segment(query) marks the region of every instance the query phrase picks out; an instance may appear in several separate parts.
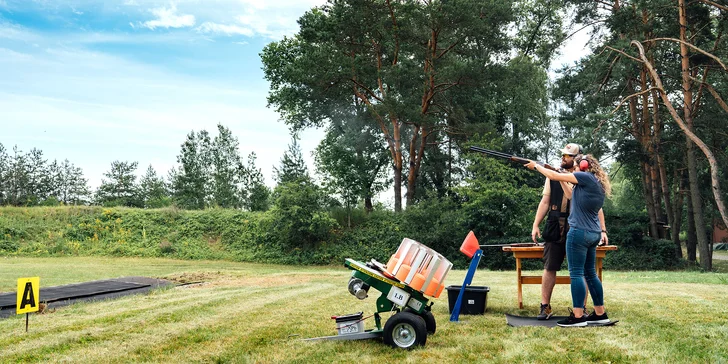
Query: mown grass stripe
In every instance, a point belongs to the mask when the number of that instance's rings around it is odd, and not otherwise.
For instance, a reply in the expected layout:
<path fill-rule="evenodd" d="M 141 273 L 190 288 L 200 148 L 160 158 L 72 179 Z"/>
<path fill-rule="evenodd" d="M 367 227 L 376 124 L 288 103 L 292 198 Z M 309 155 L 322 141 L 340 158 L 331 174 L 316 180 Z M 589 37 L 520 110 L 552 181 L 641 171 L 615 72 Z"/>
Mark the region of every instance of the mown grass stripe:
<path fill-rule="evenodd" d="M 172 311 L 158 310 L 153 314 L 142 310 L 135 310 L 136 315 L 128 315 L 114 323 L 101 326 L 90 326 L 93 328 L 77 332 L 62 334 L 64 339 L 51 345 L 35 349 L 30 357 L 21 353 L 6 358 L 15 361 L 60 359 L 67 356 L 80 357 L 93 361 L 103 361 L 114 360 L 118 351 L 116 347 L 118 341 L 126 343 L 124 353 L 135 350 L 137 346 L 142 346 L 162 340 L 166 340 L 182 327 L 200 327 L 223 318 L 238 306 L 229 304 L 237 300 L 254 298 L 263 301 L 275 301 L 276 294 L 282 297 L 298 294 L 306 294 L 311 288 L 297 289 L 293 287 L 277 287 L 262 292 L 258 295 L 244 295 L 242 291 L 233 291 L 217 292 L 204 299 L 189 301 L 186 305 L 174 307 Z M 243 311 L 254 308 L 258 304 L 247 304 Z M 206 311 L 200 314 L 200 310 Z"/>
<path fill-rule="evenodd" d="M 165 297 L 157 297 L 153 300 L 149 300 L 144 297 L 137 297 L 128 299 L 123 302 L 113 302 L 109 301 L 82 305 L 87 309 L 93 309 L 103 312 L 108 306 L 121 306 L 122 309 L 109 313 L 102 313 L 100 317 L 80 317 L 69 324 L 53 328 L 49 328 L 42 333 L 35 334 L 31 339 L 19 337 L 14 337 L 13 341 L 21 340 L 23 345 L 9 345 L 10 350 L 3 350 L 2 360 L 9 358 L 23 359 L 22 352 L 31 350 L 36 358 L 39 352 L 45 352 L 59 354 L 70 350 L 75 344 L 82 345 L 89 342 L 99 340 L 90 336 L 108 336 L 103 340 L 109 340 L 121 333 L 132 330 L 139 325 L 148 324 L 161 315 L 166 315 L 176 311 L 194 311 L 206 306 L 221 305 L 231 298 L 238 296 L 245 296 L 252 297 L 263 296 L 278 291 L 289 291 L 288 287 L 272 287 L 248 292 L 243 288 L 227 291 L 214 293 L 208 290 L 196 292 L 191 296 L 179 296 L 170 301 L 165 300 Z M 124 311 L 122 307 L 129 307 L 131 304 L 137 308 Z M 22 355 L 17 358 L 13 355 Z M 43 318 L 51 317 L 51 314 Z"/>

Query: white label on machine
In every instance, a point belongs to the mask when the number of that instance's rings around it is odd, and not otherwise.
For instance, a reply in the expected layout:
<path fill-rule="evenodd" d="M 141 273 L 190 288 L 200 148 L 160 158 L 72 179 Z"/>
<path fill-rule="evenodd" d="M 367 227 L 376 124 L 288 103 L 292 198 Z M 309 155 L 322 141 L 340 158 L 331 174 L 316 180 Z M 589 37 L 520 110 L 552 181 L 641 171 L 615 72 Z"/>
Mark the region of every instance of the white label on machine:
<path fill-rule="evenodd" d="M 410 294 L 403 290 L 395 286 L 391 286 L 389 293 L 387 294 L 387 298 L 394 303 L 401 306 L 405 306 L 410 296 Z"/>
<path fill-rule="evenodd" d="M 420 310 L 422 306 L 422 302 L 419 301 L 415 299 L 411 299 L 410 301 L 409 299 L 408 306 L 409 306 L 417 311 L 419 311 Z"/>
<path fill-rule="evenodd" d="M 352 323 L 354 324 L 349 324 L 340 328 L 340 334 L 350 334 L 357 333 L 359 332 L 359 328 L 357 324 L 356 326 L 356 323 Z"/>
<path fill-rule="evenodd" d="M 468 303 L 469 305 L 473 305 L 475 304 L 475 300 L 470 300 L 469 298 Z"/>

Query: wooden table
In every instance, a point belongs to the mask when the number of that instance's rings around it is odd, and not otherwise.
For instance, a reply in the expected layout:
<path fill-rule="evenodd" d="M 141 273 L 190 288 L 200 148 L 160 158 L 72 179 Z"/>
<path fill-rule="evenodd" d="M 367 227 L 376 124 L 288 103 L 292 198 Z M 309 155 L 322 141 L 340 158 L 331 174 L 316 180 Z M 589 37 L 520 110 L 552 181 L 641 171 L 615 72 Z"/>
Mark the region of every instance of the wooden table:
<path fill-rule="evenodd" d="M 542 259 L 544 247 L 540 246 L 517 247 L 511 246 L 506 246 L 501 249 L 506 252 L 512 252 L 516 260 L 517 279 L 518 291 L 518 300 L 519 308 L 523 309 L 522 290 L 522 284 L 542 284 L 542 275 L 534 276 L 526 276 L 522 275 L 522 268 L 521 259 Z M 596 269 L 599 279 L 602 280 L 602 261 L 605 256 L 607 251 L 617 250 L 617 246 L 613 245 L 597 246 L 596 257 Z M 570 284 L 570 276 L 556 276 L 556 284 Z"/>

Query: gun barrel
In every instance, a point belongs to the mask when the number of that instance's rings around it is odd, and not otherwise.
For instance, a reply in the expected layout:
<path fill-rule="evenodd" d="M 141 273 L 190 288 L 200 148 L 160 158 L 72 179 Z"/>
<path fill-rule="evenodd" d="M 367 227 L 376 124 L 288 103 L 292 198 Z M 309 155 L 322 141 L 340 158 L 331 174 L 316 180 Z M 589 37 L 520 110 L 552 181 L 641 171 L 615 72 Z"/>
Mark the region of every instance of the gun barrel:
<path fill-rule="evenodd" d="M 490 155 L 496 157 L 507 159 L 519 163 L 526 164 L 530 162 L 530 160 L 525 158 L 517 157 L 517 156 L 501 152 L 487 149 L 480 147 L 474 146 L 470 146 L 469 150 L 478 152 Z M 559 172 L 556 168 L 544 163 L 537 163 L 548 169 Z"/>
<path fill-rule="evenodd" d="M 501 152 L 496 151 L 483 148 L 475 146 L 472 146 L 469 148 L 470 150 L 495 156 L 508 159 L 514 158 L 515 156 Z"/>

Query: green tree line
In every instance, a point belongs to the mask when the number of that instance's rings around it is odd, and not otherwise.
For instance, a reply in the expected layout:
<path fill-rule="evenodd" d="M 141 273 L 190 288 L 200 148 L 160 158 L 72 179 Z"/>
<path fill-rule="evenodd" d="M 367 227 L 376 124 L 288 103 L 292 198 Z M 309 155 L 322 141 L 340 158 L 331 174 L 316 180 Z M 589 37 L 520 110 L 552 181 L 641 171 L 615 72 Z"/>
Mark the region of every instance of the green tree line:
<path fill-rule="evenodd" d="M 238 153 L 238 140 L 221 124 L 215 137 L 204 130 L 190 132 L 182 145 L 175 168 L 162 178 L 150 167 L 143 179 L 136 181 L 137 162 L 113 162 L 97 192 L 62 201 L 59 190 L 40 190 L 42 175 L 35 166 L 45 165 L 41 156 L 0 154 L 3 204 L 32 206 L 54 198 L 61 202 L 142 207 L 176 206 L 183 209 L 226 208 L 266 212 L 282 247 L 321 247 L 331 242 L 330 235 L 365 228 L 385 206 L 375 204 L 374 197 L 391 188 L 395 213 L 437 213 L 452 219 L 451 223 L 428 226 L 423 240 L 447 241 L 468 228 L 488 241 L 522 241 L 528 234 L 543 182 L 538 175 L 506 163 L 465 152 L 471 144 L 539 160 L 551 160 L 565 142 L 576 142 L 608 166 L 616 196 L 605 205 L 609 225 L 625 226 L 611 241 L 618 244 L 657 242 L 662 253 L 668 240 L 673 257 L 690 260 L 711 271 L 710 231 L 726 221 L 722 200 L 726 198 L 728 143 L 726 138 L 728 83 L 727 6 L 715 1 L 549 0 L 484 1 L 467 0 L 332 0 L 301 15 L 297 34 L 269 43 L 260 54 L 265 78 L 270 84 L 268 102 L 292 131 L 292 141 L 275 172 L 277 185 L 271 190 L 266 187 L 253 153 L 244 160 Z M 589 32 L 588 55 L 548 76 L 560 46 L 577 32 Z M 296 136 L 306 128 L 323 128 L 326 136 L 315 150 L 316 171 L 307 171 Z"/>

